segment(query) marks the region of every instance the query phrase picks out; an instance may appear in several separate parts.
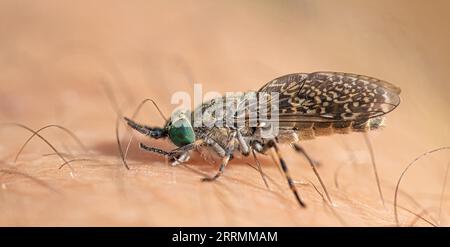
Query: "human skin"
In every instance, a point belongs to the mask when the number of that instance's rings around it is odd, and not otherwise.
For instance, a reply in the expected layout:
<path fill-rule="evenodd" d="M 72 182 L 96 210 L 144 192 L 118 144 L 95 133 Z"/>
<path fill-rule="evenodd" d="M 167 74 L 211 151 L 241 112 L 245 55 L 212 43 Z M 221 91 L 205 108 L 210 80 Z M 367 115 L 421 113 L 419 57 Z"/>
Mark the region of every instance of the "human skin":
<path fill-rule="evenodd" d="M 443 186 L 450 151 L 444 150 L 428 155 L 413 165 L 401 182 L 398 197 L 398 225 L 395 219 L 393 206 L 395 187 L 402 172 L 411 161 L 425 151 L 449 145 L 450 53 L 448 47 L 450 35 L 445 24 L 450 22 L 448 1 L 291 1 L 280 4 L 276 2 L 196 2 L 114 3 L 102 0 L 92 3 L 53 1 L 1 1 L 0 8 L 0 182 L 0 226 L 68 226 L 117 226 L 341 226 L 450 225 L 449 192 Z M 272 79 L 288 73 L 322 71 L 350 72 L 372 76 L 391 82 L 402 89 L 400 106 L 386 116 L 386 128 L 369 134 L 380 179 L 384 205 L 378 191 L 370 154 L 363 135 L 359 133 L 321 137 L 300 143 L 318 163 L 318 170 L 330 194 L 333 204 L 324 199 L 323 190 L 305 158 L 285 144 L 280 148 L 307 208 L 299 208 L 284 178 L 269 156 L 257 156 L 270 186 L 266 187 L 251 157 L 232 160 L 219 180 L 209 183 L 201 182 L 202 174 L 215 174 L 219 164 L 196 154 L 184 166 L 172 167 L 162 157 L 139 150 L 138 141 L 170 150 L 175 147 L 167 140 L 151 140 L 136 133 L 127 160 L 131 170 L 125 169 L 120 159 L 114 132 L 118 109 L 129 118 L 142 99 L 154 99 L 167 116 L 178 104 L 171 104 L 171 96 L 180 91 L 193 95 L 193 83 L 201 83 L 204 94 L 213 91 L 219 93 L 256 90 Z M 22 123 L 35 130 L 48 124 L 59 124 L 72 131 L 87 146 L 85 151 L 65 133 L 56 127 L 44 130 L 40 133 L 69 159 L 82 159 L 58 169 L 63 162 L 43 141 L 35 136 L 15 163 L 14 158 L 21 145 L 32 133 L 22 128 L 3 123 Z M 165 123 L 152 104 L 147 103 L 136 118 L 137 122 L 160 127 Z M 118 128 L 124 148 L 131 134 L 121 120 Z"/>

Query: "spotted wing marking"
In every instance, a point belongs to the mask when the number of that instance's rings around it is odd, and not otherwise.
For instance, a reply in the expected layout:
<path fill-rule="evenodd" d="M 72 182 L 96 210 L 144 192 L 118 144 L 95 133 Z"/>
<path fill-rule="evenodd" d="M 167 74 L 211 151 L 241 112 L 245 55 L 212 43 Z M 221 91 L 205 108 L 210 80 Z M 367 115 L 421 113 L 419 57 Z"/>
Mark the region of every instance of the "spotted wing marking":
<path fill-rule="evenodd" d="M 393 110 L 400 102 L 399 94 L 401 89 L 387 82 L 371 77 L 347 73 L 335 72 L 316 72 L 309 74 L 296 74 L 303 80 L 288 80 L 294 76 L 289 75 L 283 80 L 283 77 L 275 79 L 276 81 L 272 86 L 271 81 L 260 90 L 270 91 L 279 90 L 280 117 L 280 122 L 326 122 L 366 120 L 372 118 L 379 117 Z M 281 85 L 278 81 L 284 81 L 286 86 Z M 283 92 L 282 88 L 289 88 Z"/>

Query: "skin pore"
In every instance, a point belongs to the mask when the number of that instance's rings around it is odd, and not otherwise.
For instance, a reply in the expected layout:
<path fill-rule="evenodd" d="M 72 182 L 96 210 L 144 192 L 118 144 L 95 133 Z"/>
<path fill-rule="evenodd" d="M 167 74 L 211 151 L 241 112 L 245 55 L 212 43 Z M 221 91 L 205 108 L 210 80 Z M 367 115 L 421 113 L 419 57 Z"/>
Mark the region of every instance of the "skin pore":
<path fill-rule="evenodd" d="M 447 1 L 435 1 L 431 4 L 407 0 L 394 2 L 326 1 L 295 1 L 280 5 L 264 1 L 260 5 L 200 2 L 195 5 L 184 6 L 185 2 L 124 4 L 101 1 L 92 6 L 72 1 L 69 8 L 62 3 L 29 1 L 26 7 L 9 0 L 0 2 L 0 23 L 12 23 L 0 31 L 5 38 L 0 46 L 0 206 L 0 226 L 55 225 L 246 226 L 397 226 L 394 207 L 396 184 L 407 165 L 424 152 L 448 145 L 450 139 L 448 102 L 449 54 L 447 46 L 450 37 L 442 31 L 448 5 Z M 217 171 L 220 160 L 204 150 L 195 153 L 187 163 L 173 168 L 163 157 L 139 150 L 139 141 L 168 151 L 177 147 L 165 139 L 151 140 L 134 133 L 126 158 L 129 170 L 123 166 L 115 137 L 115 127 L 118 111 L 125 116 L 132 116 L 140 102 L 147 97 L 153 99 L 167 116 L 178 106 L 170 101 L 174 92 L 185 91 L 192 95 L 194 83 L 201 83 L 204 91 L 230 92 L 254 90 L 275 77 L 289 73 L 325 70 L 365 73 L 391 82 L 402 88 L 402 104 L 387 116 L 385 128 L 368 134 L 380 184 L 378 188 L 372 165 L 373 161 L 364 136 L 358 133 L 322 137 L 301 143 L 315 163 L 333 203 L 329 201 L 307 160 L 287 145 L 280 145 L 280 150 L 307 208 L 302 210 L 293 197 L 279 168 L 269 156 L 235 157 L 217 181 L 209 183 L 201 182 L 203 175 L 211 176 Z M 403 176 L 397 194 L 398 225 L 433 226 L 450 224 L 449 188 L 444 187 L 450 154 L 444 149 L 426 156 L 416 162 Z M 162 128 L 166 122 L 151 103 L 147 102 L 133 120 Z M 121 117 L 117 122 L 123 153 L 132 134 Z M 25 147 L 14 163 L 16 155 L 26 140 L 43 126 L 59 125 L 43 129 Z M 21 123 L 28 129 L 3 123 Z M 56 11 L 48 12 L 49 4 Z"/>

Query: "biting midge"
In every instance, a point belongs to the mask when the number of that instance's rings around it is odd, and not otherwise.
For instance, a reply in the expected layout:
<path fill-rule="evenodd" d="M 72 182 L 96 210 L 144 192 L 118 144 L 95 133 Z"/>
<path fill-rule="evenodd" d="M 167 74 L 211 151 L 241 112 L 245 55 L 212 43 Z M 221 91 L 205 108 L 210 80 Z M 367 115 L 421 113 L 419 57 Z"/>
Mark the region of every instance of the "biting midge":
<path fill-rule="evenodd" d="M 183 111 L 176 112 L 166 123 L 164 127 L 151 127 L 139 124 L 128 118 L 125 118 L 129 126 L 152 139 L 167 138 L 179 148 L 168 151 L 140 144 L 141 149 L 168 157 L 175 165 L 187 161 L 191 152 L 198 146 L 207 146 L 222 158 L 218 172 L 212 176 L 203 178 L 203 181 L 213 181 L 221 176 L 234 153 L 238 152 L 245 156 L 253 152 L 267 155 L 271 149 L 285 175 L 289 186 L 301 207 L 306 206 L 299 194 L 289 173 L 288 167 L 279 150 L 278 144 L 290 144 L 298 152 L 306 156 L 331 203 L 331 199 L 311 159 L 297 142 L 323 135 L 329 135 L 335 133 L 348 133 L 352 131 L 364 132 L 382 127 L 384 115 L 397 107 L 400 102 L 400 89 L 392 84 L 375 78 L 355 74 L 336 72 L 315 72 L 290 74 L 275 79 L 269 82 L 257 91 L 216 98 L 204 103 L 191 112 Z M 265 105 L 243 103 L 252 95 L 258 96 L 263 95 L 269 95 Z M 262 118 L 262 113 L 268 109 L 276 109 L 276 113 L 270 112 L 271 118 Z M 277 125 L 277 131 L 272 135 L 263 135 L 264 131 Z M 239 125 L 235 120 L 244 119 L 243 124 Z M 199 119 L 197 113 L 203 113 Z M 225 121 L 230 119 L 234 121 Z"/>

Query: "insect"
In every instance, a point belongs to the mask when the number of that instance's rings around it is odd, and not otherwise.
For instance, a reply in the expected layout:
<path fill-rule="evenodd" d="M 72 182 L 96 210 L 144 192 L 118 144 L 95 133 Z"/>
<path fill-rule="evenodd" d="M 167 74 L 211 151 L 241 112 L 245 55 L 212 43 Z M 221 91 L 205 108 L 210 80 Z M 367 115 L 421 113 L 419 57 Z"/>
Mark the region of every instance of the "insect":
<path fill-rule="evenodd" d="M 389 83 L 372 77 L 348 73 L 336 72 L 316 72 L 312 73 L 299 73 L 284 75 L 269 82 L 257 91 L 225 96 L 213 99 L 202 104 L 192 111 L 181 111 L 174 114 L 166 123 L 164 127 L 151 127 L 137 123 L 126 117 L 127 124 L 137 131 L 153 139 L 167 138 L 179 148 L 167 151 L 140 143 L 141 149 L 168 157 L 176 164 L 188 161 L 191 152 L 199 146 L 207 147 L 222 158 L 219 169 L 215 175 L 203 178 L 203 181 L 214 181 L 222 175 L 228 163 L 236 152 L 246 156 L 252 153 L 256 160 L 256 153 L 267 154 L 270 150 L 281 167 L 284 173 L 288 184 L 300 206 L 306 206 L 299 194 L 289 173 L 288 167 L 279 150 L 279 144 L 290 144 L 297 151 L 305 155 L 314 169 L 313 162 L 300 146 L 299 141 L 311 139 L 316 136 L 329 135 L 336 133 L 348 133 L 354 131 L 364 132 L 382 127 L 384 115 L 395 109 L 400 103 L 400 88 Z M 265 106 L 245 103 L 251 95 L 256 96 L 267 95 Z M 276 118 L 262 118 L 261 113 L 276 105 Z M 263 131 L 277 124 L 277 132 L 271 136 L 262 135 Z M 243 119 L 242 124 L 237 124 L 237 119 Z M 218 121 L 227 123 L 216 125 Z M 198 118 L 199 113 L 204 114 Z M 275 103 L 274 94 L 277 99 Z"/>

